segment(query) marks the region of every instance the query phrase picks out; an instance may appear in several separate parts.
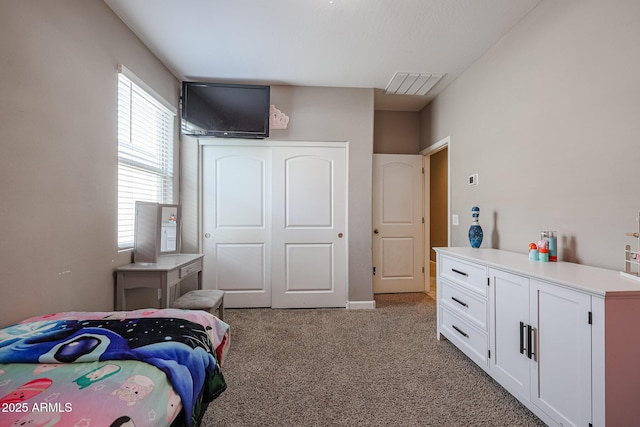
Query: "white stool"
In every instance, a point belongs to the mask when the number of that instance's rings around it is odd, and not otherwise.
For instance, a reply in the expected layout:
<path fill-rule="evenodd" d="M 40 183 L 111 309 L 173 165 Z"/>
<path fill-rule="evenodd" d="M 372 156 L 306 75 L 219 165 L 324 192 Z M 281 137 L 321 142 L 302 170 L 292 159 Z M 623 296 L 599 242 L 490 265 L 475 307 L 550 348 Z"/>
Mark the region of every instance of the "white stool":
<path fill-rule="evenodd" d="M 174 308 L 196 310 L 203 310 L 211 312 L 213 314 L 214 310 L 218 309 L 218 318 L 223 321 L 224 311 L 224 291 L 218 290 L 192 290 L 177 298 L 172 305 Z"/>

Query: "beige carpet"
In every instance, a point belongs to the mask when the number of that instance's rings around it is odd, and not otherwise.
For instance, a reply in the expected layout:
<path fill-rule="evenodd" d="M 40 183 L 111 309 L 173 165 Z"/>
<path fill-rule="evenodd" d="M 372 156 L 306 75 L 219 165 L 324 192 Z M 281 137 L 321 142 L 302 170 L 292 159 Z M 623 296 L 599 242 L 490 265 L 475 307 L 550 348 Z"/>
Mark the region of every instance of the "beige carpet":
<path fill-rule="evenodd" d="M 538 426 L 545 425 L 446 340 L 439 341 L 435 339 L 436 317 L 436 302 L 424 294 L 377 295 L 377 310 L 313 309 L 279 310 L 271 309 L 225 309 L 225 319 L 231 326 L 231 346 L 223 370 L 229 388 L 211 404 L 203 421 L 203 426 Z"/>

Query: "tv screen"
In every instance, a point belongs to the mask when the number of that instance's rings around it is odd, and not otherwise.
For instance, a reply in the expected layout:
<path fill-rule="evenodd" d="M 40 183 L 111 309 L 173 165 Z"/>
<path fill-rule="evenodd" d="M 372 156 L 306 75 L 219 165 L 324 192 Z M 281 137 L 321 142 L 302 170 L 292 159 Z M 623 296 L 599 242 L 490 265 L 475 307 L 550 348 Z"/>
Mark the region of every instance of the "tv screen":
<path fill-rule="evenodd" d="M 264 138 L 269 136 L 270 86 L 197 82 L 183 82 L 182 91 L 182 121 L 181 128 L 183 134 L 195 136 L 232 137 L 243 138 Z"/>

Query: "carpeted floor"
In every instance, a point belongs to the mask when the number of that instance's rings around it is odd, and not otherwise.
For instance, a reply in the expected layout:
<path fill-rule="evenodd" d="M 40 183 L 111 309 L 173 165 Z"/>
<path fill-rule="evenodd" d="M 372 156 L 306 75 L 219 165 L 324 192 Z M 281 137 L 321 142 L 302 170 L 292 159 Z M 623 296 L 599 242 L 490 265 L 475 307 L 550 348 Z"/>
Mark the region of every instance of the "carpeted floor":
<path fill-rule="evenodd" d="M 438 341 L 435 336 L 436 324 L 436 305 L 434 300 L 423 294 L 391 294 L 376 296 L 377 309 L 373 310 L 319 309 L 225 309 L 225 319 L 231 326 L 231 346 L 223 370 L 229 388 L 217 399 L 211 403 L 203 421 L 203 426 L 538 426 L 545 425 L 446 340 Z"/>

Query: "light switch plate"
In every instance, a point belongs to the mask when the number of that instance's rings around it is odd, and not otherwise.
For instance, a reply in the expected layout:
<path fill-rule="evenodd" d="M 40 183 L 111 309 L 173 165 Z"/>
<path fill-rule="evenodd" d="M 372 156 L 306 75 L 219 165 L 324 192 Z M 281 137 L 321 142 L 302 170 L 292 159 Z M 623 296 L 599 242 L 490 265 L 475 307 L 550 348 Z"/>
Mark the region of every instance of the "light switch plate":
<path fill-rule="evenodd" d="M 458 214 L 453 214 L 452 217 L 452 225 L 457 226 L 459 225 L 459 218 Z"/>

